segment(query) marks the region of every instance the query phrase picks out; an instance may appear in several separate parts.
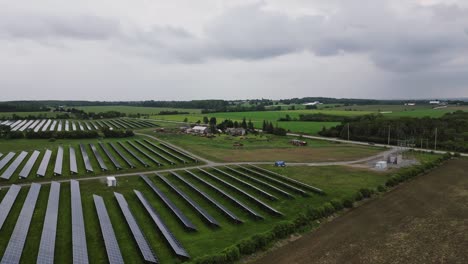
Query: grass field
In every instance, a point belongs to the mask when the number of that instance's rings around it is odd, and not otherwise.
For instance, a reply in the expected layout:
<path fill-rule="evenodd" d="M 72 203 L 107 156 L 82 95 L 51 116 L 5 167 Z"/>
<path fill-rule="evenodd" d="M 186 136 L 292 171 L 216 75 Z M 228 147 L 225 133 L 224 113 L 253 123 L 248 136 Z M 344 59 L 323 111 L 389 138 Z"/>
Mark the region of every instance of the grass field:
<path fill-rule="evenodd" d="M 78 109 L 82 110 L 86 112 L 92 112 L 96 113 L 100 112 L 115 111 L 121 112 L 127 114 L 133 114 L 152 115 L 156 115 L 160 113 L 158 112 L 165 111 L 174 111 L 194 113 L 199 113 L 202 111 L 199 109 L 188 109 L 170 108 L 148 107 L 125 106 L 86 106 L 82 107 L 75 107 Z"/>
<path fill-rule="evenodd" d="M 12 119 L 12 116 L 15 115 L 20 116 L 18 117 L 24 118 L 30 116 L 34 116 L 38 117 L 49 118 L 56 117 L 57 115 L 57 113 L 53 112 L 0 112 L 0 118 L 5 119 Z"/>
<path fill-rule="evenodd" d="M 218 136 L 214 138 L 208 138 L 191 135 L 162 133 L 155 134 L 150 132 L 147 132 L 181 147 L 189 151 L 212 160 L 223 162 L 246 161 L 267 161 L 284 160 L 288 162 L 313 162 L 353 160 L 374 155 L 382 151 L 382 149 L 373 147 L 351 145 L 315 140 L 306 139 L 308 146 L 302 147 L 293 146 L 289 142 L 293 137 L 282 137 L 269 135 L 263 136 L 256 136 L 250 135 L 242 139 L 225 135 Z M 234 142 L 239 142 L 243 144 L 243 147 L 233 147 Z"/>
<path fill-rule="evenodd" d="M 186 174 L 181 173 L 185 178 L 216 199 L 246 222 L 242 224 L 232 223 L 220 212 L 174 177 L 168 176 L 170 180 L 202 206 L 221 223 L 220 229 L 207 226 L 188 205 L 180 199 L 159 179 L 152 177 L 153 182 L 179 207 L 198 228 L 198 232 L 188 232 L 184 230 L 174 216 L 138 177 L 129 177 L 119 178 L 119 187 L 107 189 L 101 181 L 90 181 L 80 182 L 89 255 L 92 263 L 107 263 L 107 258 L 96 212 L 92 200 L 92 194 L 102 195 L 104 199 L 111 218 L 124 259 L 128 263 L 142 263 L 143 261 L 113 194 L 114 191 L 124 194 L 146 237 L 162 263 L 179 263 L 176 258 L 134 194 L 133 189 L 141 190 L 156 209 L 175 236 L 184 246 L 192 257 L 215 253 L 253 234 L 267 231 L 279 222 L 293 219 L 308 206 L 319 206 L 332 199 L 348 197 L 361 188 L 373 188 L 385 182 L 389 175 L 360 169 L 334 166 L 317 168 L 303 167 L 286 168 L 279 170 L 286 175 L 321 188 L 327 192 L 326 196 L 313 195 L 309 197 L 295 196 L 294 200 L 283 198 L 272 190 L 268 190 L 279 197 L 280 201 L 266 202 L 283 213 L 284 217 L 272 216 L 252 202 L 241 195 L 233 192 L 205 176 L 203 178 L 229 192 L 238 199 L 265 216 L 265 220 L 255 220 L 221 196 Z M 62 183 L 55 257 L 56 263 L 69 263 L 71 256 L 71 239 L 70 192 L 68 183 Z M 42 223 L 47 205 L 49 186 L 44 184 L 41 191 L 32 222 L 31 226 L 22 259 L 25 264 L 35 262 L 42 229 Z M 4 226 L 0 231 L 0 237 L 5 238 L 0 240 L 0 256 L 4 252 L 28 189 L 23 188 Z M 225 179 L 242 189 L 246 189 L 235 182 Z M 253 182 L 249 182 L 260 188 L 266 188 Z M 0 198 L 6 193 L 1 191 Z"/>
<path fill-rule="evenodd" d="M 375 113 L 379 113 L 384 112 L 383 114 L 384 116 L 395 117 L 433 117 L 435 118 L 440 117 L 447 113 L 451 113 L 458 110 L 464 111 L 468 111 L 468 106 L 449 106 L 445 108 L 433 109 L 434 106 L 428 105 L 417 105 L 413 106 L 397 105 L 360 105 L 358 106 L 342 106 L 332 109 L 336 110 L 353 111 L 362 111 Z"/>

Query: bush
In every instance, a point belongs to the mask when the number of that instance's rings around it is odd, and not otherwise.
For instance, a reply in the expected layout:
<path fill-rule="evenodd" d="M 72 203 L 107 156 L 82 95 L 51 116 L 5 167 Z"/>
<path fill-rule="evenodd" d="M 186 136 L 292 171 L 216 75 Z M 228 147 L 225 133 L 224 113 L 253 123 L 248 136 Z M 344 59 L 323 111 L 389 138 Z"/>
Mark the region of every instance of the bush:
<path fill-rule="evenodd" d="M 377 187 L 377 191 L 380 192 L 385 192 L 387 190 L 385 186 L 381 185 L 380 185 Z"/>
<path fill-rule="evenodd" d="M 360 194 L 362 193 L 358 191 L 354 196 L 354 200 L 356 201 L 360 201 L 364 198 L 362 194 Z"/>
<path fill-rule="evenodd" d="M 240 253 L 239 248 L 235 246 L 231 246 L 222 251 L 222 252 L 225 256 L 225 261 L 229 262 L 233 262 L 239 259 L 240 259 L 241 254 Z"/>
<path fill-rule="evenodd" d="M 337 211 L 342 210 L 344 207 L 343 202 L 340 201 L 336 199 L 331 200 L 330 202 L 335 209 Z"/>
<path fill-rule="evenodd" d="M 371 196 L 374 192 L 373 190 L 365 188 L 363 188 L 359 190 L 359 192 L 362 196 L 363 198 L 367 198 L 371 197 Z"/>

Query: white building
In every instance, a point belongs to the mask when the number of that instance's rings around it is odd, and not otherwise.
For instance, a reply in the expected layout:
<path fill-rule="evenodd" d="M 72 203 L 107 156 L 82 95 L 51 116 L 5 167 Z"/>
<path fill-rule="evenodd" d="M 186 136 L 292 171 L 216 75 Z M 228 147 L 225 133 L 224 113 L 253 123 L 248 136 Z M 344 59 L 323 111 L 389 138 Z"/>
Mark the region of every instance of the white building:
<path fill-rule="evenodd" d="M 440 101 L 438 100 L 432 100 L 428 103 L 431 104 L 440 104 Z"/>
<path fill-rule="evenodd" d="M 115 177 L 107 177 L 107 186 L 109 187 L 113 187 L 117 186 L 117 181 Z"/>
<path fill-rule="evenodd" d="M 305 103 L 302 105 L 309 106 L 317 105 L 322 104 L 318 101 L 315 101 L 313 102 Z"/>
<path fill-rule="evenodd" d="M 378 161 L 375 166 L 376 169 L 386 169 L 387 167 L 387 161 Z"/>
<path fill-rule="evenodd" d="M 194 133 L 203 134 L 207 134 L 208 132 L 208 127 L 202 126 L 195 126 L 190 130 Z"/>

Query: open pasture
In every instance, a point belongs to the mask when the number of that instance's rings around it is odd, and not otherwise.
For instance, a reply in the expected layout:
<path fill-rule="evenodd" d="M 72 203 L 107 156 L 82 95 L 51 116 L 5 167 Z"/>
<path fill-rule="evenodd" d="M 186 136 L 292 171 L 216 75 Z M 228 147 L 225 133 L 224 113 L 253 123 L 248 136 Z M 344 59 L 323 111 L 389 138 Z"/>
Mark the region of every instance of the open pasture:
<path fill-rule="evenodd" d="M 150 107 L 127 106 L 118 105 L 114 106 L 91 106 L 75 107 L 78 109 L 82 110 L 86 112 L 92 112 L 97 113 L 102 112 L 115 111 L 127 114 L 128 115 L 132 114 L 133 115 L 137 114 L 146 115 L 156 115 L 163 111 L 174 111 L 194 113 L 200 113 L 201 109 L 192 109 L 172 108 Z"/>

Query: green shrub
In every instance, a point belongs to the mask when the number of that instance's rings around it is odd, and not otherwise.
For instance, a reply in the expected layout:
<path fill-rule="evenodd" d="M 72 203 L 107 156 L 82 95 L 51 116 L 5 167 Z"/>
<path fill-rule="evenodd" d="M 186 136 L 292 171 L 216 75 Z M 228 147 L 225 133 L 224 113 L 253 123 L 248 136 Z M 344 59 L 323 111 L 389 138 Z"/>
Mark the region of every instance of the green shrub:
<path fill-rule="evenodd" d="M 223 250 L 222 252 L 225 256 L 226 263 L 227 262 L 233 262 L 239 259 L 240 259 L 241 255 L 238 247 L 234 246 L 232 246 Z"/>
<path fill-rule="evenodd" d="M 373 190 L 366 188 L 361 188 L 359 191 L 359 192 L 362 196 L 363 198 L 367 198 L 371 197 L 371 196 L 374 192 Z"/>
<path fill-rule="evenodd" d="M 343 209 L 344 207 L 342 202 L 336 199 L 331 200 L 330 202 L 335 209 L 335 211 L 338 211 Z"/>
<path fill-rule="evenodd" d="M 343 199 L 342 203 L 345 208 L 353 208 L 354 204 L 352 200 L 348 198 L 344 198 L 346 199 Z"/>
<path fill-rule="evenodd" d="M 323 205 L 324 217 L 330 216 L 331 215 L 335 212 L 335 208 L 333 206 L 330 202 L 328 202 Z"/>
<path fill-rule="evenodd" d="M 356 201 L 360 201 L 364 198 L 362 194 L 360 193 L 362 192 L 357 192 L 354 196 L 354 200 Z"/>
<path fill-rule="evenodd" d="M 377 187 L 377 191 L 380 192 L 385 192 L 387 190 L 385 186 L 381 185 L 380 185 Z"/>

